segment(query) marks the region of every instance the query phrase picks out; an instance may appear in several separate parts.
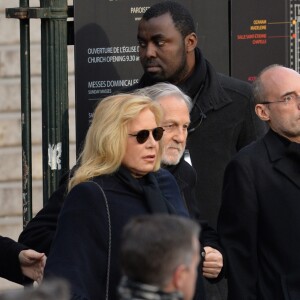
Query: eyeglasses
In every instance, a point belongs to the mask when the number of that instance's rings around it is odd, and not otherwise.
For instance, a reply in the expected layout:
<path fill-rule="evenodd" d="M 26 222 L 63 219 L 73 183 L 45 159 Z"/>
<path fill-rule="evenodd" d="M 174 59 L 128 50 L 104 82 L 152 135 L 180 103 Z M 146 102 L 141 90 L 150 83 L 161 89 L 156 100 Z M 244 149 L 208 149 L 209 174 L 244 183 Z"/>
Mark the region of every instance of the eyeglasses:
<path fill-rule="evenodd" d="M 152 133 L 152 135 L 155 141 L 160 141 L 163 135 L 164 129 L 161 127 L 157 127 L 151 130 L 146 130 L 146 129 L 138 131 L 136 134 L 129 134 L 129 136 L 134 136 L 139 144 L 142 144 L 145 143 L 148 139 L 151 131 Z"/>
<path fill-rule="evenodd" d="M 298 101 L 300 101 L 300 96 L 295 94 L 292 94 L 284 96 L 282 100 L 270 101 L 265 101 L 260 104 L 267 104 L 278 103 L 282 102 L 286 104 Z"/>

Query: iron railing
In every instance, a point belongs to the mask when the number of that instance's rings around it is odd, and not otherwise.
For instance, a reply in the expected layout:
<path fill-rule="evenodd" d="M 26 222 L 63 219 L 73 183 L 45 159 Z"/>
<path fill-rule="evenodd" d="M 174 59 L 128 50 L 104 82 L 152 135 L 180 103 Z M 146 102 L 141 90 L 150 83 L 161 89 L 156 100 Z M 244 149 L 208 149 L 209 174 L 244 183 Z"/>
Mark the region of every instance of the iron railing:
<path fill-rule="evenodd" d="M 43 202 L 45 205 L 51 194 L 57 189 L 60 179 L 69 169 L 69 145 L 68 102 L 68 71 L 67 48 L 69 34 L 67 18 L 73 16 L 73 7 L 68 7 L 67 0 L 40 0 L 40 7 L 29 7 L 29 0 L 19 0 L 20 7 L 14 8 L 6 8 L 6 18 L 18 18 L 20 21 L 20 41 L 21 91 L 22 135 L 22 168 L 23 178 L 22 182 L 23 200 L 23 226 L 25 227 L 32 217 L 32 157 L 31 134 L 31 108 L 30 53 L 30 18 L 37 18 L 41 19 L 41 39 L 42 83 L 42 137 L 43 165 Z"/>

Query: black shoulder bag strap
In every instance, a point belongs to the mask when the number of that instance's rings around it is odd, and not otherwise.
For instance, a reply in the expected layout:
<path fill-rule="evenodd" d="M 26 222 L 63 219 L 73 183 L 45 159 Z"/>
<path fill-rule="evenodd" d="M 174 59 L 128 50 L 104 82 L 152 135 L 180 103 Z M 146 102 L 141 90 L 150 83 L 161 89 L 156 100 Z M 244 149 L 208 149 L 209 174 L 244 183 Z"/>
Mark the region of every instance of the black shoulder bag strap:
<path fill-rule="evenodd" d="M 98 187 L 102 194 L 105 202 L 106 212 L 107 212 L 108 226 L 108 254 L 107 271 L 106 288 L 106 292 L 105 299 L 108 300 L 109 298 L 109 289 L 110 273 L 111 255 L 111 241 L 112 237 L 111 228 L 111 220 L 109 206 L 107 198 L 105 193 L 101 186 L 96 182 L 94 181 L 89 181 L 91 182 L 98 186 Z"/>

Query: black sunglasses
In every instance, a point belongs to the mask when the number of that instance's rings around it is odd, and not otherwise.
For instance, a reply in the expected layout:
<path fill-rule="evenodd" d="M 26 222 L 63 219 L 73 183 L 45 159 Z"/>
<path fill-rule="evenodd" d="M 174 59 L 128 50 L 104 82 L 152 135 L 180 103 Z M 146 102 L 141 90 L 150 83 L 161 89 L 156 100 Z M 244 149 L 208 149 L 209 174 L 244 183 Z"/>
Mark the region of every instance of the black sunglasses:
<path fill-rule="evenodd" d="M 162 127 L 157 127 L 151 130 L 146 130 L 146 129 L 138 131 L 136 134 L 129 134 L 130 136 L 134 136 L 139 144 L 142 144 L 146 142 L 149 137 L 151 131 L 152 133 L 152 135 L 155 141 L 159 141 L 162 138 L 164 130 Z"/>

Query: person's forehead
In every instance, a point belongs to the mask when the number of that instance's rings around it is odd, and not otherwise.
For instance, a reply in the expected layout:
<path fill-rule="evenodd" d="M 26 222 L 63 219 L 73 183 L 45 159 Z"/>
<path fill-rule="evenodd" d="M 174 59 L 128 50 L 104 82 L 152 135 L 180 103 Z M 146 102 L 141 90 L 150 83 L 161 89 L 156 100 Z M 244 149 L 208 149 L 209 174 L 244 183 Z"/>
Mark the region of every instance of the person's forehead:
<path fill-rule="evenodd" d="M 139 24 L 138 29 L 138 35 L 147 33 L 151 33 L 151 35 L 157 35 L 162 34 L 166 35 L 171 32 L 174 31 L 178 31 L 175 26 L 171 16 L 168 12 L 164 14 L 157 17 L 150 18 L 149 20 L 142 19 Z"/>
<path fill-rule="evenodd" d="M 296 77 L 300 77 L 299 73 L 292 69 L 280 66 L 276 66 L 266 71 L 263 75 L 263 77 L 268 78 L 268 77 L 273 78 L 279 77 L 277 78 L 283 77 L 283 78 L 287 76 Z"/>
<path fill-rule="evenodd" d="M 158 99 L 158 101 L 163 108 L 166 109 L 171 109 L 175 107 L 179 107 L 182 108 L 183 111 L 188 111 L 188 106 L 184 99 L 178 95 L 175 95 L 171 94 L 169 95 L 163 96 Z"/>
<path fill-rule="evenodd" d="M 150 109 L 146 108 L 147 109 L 142 110 L 135 118 L 128 122 L 128 125 L 127 125 L 130 130 L 150 129 L 154 128 L 157 124 L 156 123 L 155 115 L 153 113 Z"/>
<path fill-rule="evenodd" d="M 185 122 L 189 122 L 190 118 L 188 107 L 185 101 L 177 96 L 173 95 L 169 95 L 161 98 L 158 100 L 163 109 L 164 115 L 163 113 L 163 118 L 165 119 L 171 117 L 171 116 L 185 118 Z"/>
<path fill-rule="evenodd" d="M 264 74 L 263 75 L 262 79 L 263 79 L 266 91 L 272 94 L 283 95 L 286 93 L 293 92 L 299 92 L 300 90 L 300 77 L 299 73 L 293 70 L 287 68 L 281 67 L 276 67 L 274 68 L 269 70 Z"/>

